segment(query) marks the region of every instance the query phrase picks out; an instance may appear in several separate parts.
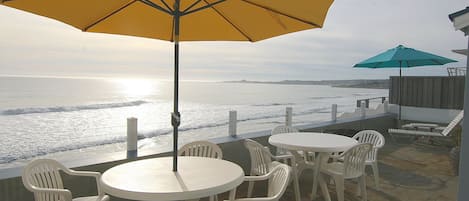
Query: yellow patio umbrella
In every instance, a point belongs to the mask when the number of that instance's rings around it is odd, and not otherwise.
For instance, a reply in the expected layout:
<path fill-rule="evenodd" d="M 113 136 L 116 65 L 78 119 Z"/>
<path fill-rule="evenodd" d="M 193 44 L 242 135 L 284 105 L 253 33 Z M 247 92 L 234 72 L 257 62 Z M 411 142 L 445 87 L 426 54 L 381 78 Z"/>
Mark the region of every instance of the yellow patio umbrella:
<path fill-rule="evenodd" d="M 309 29 L 322 27 L 328 10 L 334 0 L 1 0 L 1 4 L 10 7 L 55 19 L 87 32 L 94 32 L 127 35 L 171 41 L 175 43 L 174 70 L 174 109 L 171 117 L 174 135 L 173 152 L 173 171 L 177 171 L 177 155 L 178 127 L 180 123 L 180 116 L 178 108 L 179 41 L 249 41 L 253 42 L 288 33 Z"/>

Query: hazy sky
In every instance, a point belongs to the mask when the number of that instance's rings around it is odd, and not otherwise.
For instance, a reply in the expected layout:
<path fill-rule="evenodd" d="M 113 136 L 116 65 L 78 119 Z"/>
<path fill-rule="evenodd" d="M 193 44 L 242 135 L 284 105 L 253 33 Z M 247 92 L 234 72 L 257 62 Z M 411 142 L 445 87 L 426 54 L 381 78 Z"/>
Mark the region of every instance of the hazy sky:
<path fill-rule="evenodd" d="M 383 79 L 393 75 L 398 75 L 398 69 L 352 69 L 354 64 L 400 44 L 460 61 L 443 66 L 421 67 L 403 70 L 403 75 L 446 75 L 446 67 L 465 66 L 465 57 L 451 52 L 451 50 L 467 48 L 467 39 L 462 32 L 454 30 L 447 14 L 464 9 L 469 3 L 465 0 L 336 0 L 330 9 L 323 28 L 293 33 L 254 43 L 246 42 L 181 42 L 180 78 L 187 80 L 314 80 L 337 79 Z M 141 77 L 171 80 L 173 76 L 173 43 L 152 39 L 104 34 L 86 33 L 59 22 L 2 6 L 0 6 L 0 75 L 115 77 L 137 78 Z"/>

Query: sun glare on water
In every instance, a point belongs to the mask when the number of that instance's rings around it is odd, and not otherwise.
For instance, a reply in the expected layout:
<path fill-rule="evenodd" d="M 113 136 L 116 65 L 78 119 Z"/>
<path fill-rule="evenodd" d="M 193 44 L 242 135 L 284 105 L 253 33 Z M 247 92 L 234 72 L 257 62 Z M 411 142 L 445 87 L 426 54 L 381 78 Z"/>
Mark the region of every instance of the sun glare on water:
<path fill-rule="evenodd" d="M 143 98 L 150 95 L 155 95 L 159 93 L 159 86 L 158 88 L 159 83 L 158 81 L 145 79 L 115 79 L 113 80 L 116 84 L 116 87 L 118 87 L 122 93 L 126 95 L 128 97 L 139 98 L 139 97 Z"/>

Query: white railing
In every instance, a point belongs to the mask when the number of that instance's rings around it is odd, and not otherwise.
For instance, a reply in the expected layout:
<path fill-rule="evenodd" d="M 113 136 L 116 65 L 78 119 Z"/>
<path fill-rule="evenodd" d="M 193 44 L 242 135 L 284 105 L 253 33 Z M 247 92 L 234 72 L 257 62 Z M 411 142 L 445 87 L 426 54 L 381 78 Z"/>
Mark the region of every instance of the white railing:
<path fill-rule="evenodd" d="M 337 104 L 331 104 L 331 121 L 334 122 L 340 119 L 355 118 L 359 117 L 364 119 L 369 115 L 375 115 L 389 112 L 388 105 L 388 101 L 385 101 L 374 109 L 367 107 L 367 103 L 365 101 L 361 101 L 360 107 L 357 107 L 355 111 L 348 113 L 346 112 L 338 116 Z M 137 145 L 138 137 L 137 118 L 131 117 L 127 119 L 127 158 L 135 158 L 137 155 Z M 237 111 L 229 111 L 228 120 L 228 135 L 232 137 L 237 137 Z M 291 126 L 293 121 L 293 107 L 286 107 L 285 112 L 285 125 Z"/>

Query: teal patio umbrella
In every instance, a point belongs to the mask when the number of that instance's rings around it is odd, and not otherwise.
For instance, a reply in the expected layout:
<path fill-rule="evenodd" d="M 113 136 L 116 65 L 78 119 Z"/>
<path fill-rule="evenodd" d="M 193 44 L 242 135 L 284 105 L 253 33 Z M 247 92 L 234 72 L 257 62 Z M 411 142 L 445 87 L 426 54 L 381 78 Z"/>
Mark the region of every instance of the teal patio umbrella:
<path fill-rule="evenodd" d="M 398 98 L 399 112 L 399 121 L 401 118 L 401 82 L 402 68 L 408 68 L 422 66 L 439 65 L 443 65 L 447 63 L 456 62 L 457 61 L 436 55 L 406 47 L 402 45 L 399 45 L 396 47 L 388 50 L 384 52 L 363 61 L 353 66 L 355 68 L 399 68 L 399 94 Z"/>

